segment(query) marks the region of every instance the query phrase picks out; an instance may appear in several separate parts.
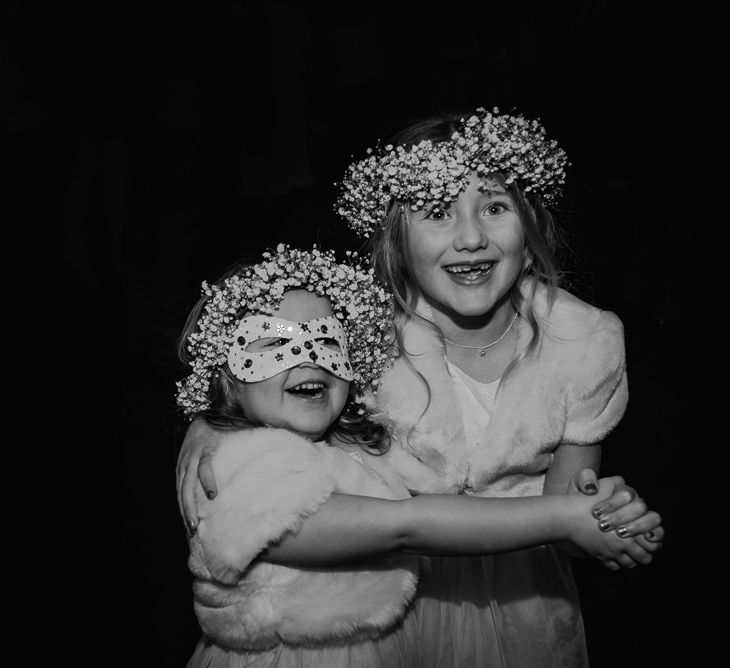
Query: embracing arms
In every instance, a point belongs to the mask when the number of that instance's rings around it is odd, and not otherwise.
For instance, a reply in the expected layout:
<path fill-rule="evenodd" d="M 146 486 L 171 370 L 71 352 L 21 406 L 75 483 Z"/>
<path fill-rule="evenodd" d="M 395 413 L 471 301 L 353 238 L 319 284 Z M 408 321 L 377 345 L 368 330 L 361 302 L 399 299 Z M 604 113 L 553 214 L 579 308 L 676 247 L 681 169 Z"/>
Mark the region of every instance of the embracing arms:
<path fill-rule="evenodd" d="M 265 552 L 263 560 L 291 565 L 330 565 L 395 551 L 448 555 L 486 554 L 523 548 L 548 542 L 568 540 L 612 569 L 648 562 L 658 545 L 637 546 L 633 540 L 622 540 L 612 532 L 608 535 L 600 533 L 590 510 L 599 496 L 603 505 L 624 486 L 621 479 L 602 481 L 600 492 L 592 471 L 585 470 L 573 479 L 574 492 L 594 484 L 597 496 L 593 498 L 577 493 L 565 496 L 567 484 L 554 477 L 553 484 L 563 484 L 563 494 L 524 498 L 490 499 L 453 495 L 424 495 L 397 501 L 370 497 L 333 494 L 292 533 L 287 534 Z M 178 494 L 182 511 L 197 519 L 197 507 L 194 490 L 198 483 L 198 467 L 210 469 L 203 475 L 213 479 L 212 456 L 222 435 L 202 425 L 193 424 L 180 457 L 178 472 Z M 652 528 L 653 518 L 646 517 L 633 520 L 631 531 L 642 532 Z M 185 500 L 186 485 L 192 485 L 190 502 Z"/>
<path fill-rule="evenodd" d="M 484 555 L 526 548 L 567 539 L 604 563 L 620 559 L 628 548 L 635 559 L 645 561 L 645 554 L 614 534 L 601 532 L 590 514 L 593 499 L 580 495 L 563 495 L 516 498 L 484 498 L 455 495 L 426 494 L 402 500 L 390 500 L 335 494 L 305 521 L 298 532 L 287 536 L 278 544 L 270 547 L 261 557 L 265 561 L 290 565 L 307 566 L 333 565 L 389 552 L 400 552 L 446 556 Z M 614 487 L 612 480 L 599 481 L 598 497 L 607 500 Z"/>

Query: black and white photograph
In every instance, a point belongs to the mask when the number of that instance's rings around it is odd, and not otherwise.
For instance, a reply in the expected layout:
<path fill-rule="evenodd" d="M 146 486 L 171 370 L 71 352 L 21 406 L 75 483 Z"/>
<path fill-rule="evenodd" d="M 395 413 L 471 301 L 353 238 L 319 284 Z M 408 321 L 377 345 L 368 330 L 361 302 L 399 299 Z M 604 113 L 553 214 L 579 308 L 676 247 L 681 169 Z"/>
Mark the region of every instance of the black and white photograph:
<path fill-rule="evenodd" d="M 53 495 L 48 512 L 62 520 L 47 567 L 61 583 L 53 614 L 72 627 L 50 650 L 59 662 L 102 668 L 602 668 L 707 664 L 688 592 L 697 576 L 690 565 L 687 419 L 691 339 L 704 330 L 688 323 L 675 241 L 694 205 L 681 167 L 682 113 L 675 86 L 687 66 L 675 37 L 677 18 L 642 3 L 573 0 L 551 3 L 223 2 L 73 3 L 44 8 L 15 3 L 7 10 L 12 190 L 24 203 L 15 229 L 32 238 L 51 228 L 60 281 L 23 260 L 54 294 L 68 370 L 54 387 L 66 402 L 55 443 L 34 450 L 65 491 Z"/>

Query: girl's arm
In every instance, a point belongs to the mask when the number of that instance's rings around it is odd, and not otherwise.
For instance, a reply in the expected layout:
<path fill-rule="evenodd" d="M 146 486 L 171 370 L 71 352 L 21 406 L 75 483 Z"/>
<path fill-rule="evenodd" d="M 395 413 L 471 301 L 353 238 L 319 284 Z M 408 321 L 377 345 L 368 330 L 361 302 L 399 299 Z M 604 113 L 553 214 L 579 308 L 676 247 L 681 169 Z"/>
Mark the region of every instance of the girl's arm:
<path fill-rule="evenodd" d="M 584 469 L 589 469 L 596 473 L 593 480 L 594 484 L 599 474 L 601 459 L 601 444 L 579 446 L 568 444 L 562 444 L 555 450 L 552 462 L 546 474 L 543 494 L 564 494 L 569 492 L 573 476 Z"/>
<path fill-rule="evenodd" d="M 384 553 L 399 552 L 448 556 L 481 555 L 509 551 L 568 539 L 594 557 L 609 565 L 627 554 L 634 562 L 650 563 L 652 554 L 631 540 L 600 531 L 589 511 L 594 499 L 580 495 L 562 495 L 515 498 L 483 498 L 458 495 L 424 495 L 396 501 L 368 497 L 334 494 L 307 520 L 296 534 L 290 534 L 261 554 L 262 561 L 292 566 L 330 566 L 363 559 Z M 601 481 L 599 498 L 607 498 L 614 487 L 612 482 Z"/>
<path fill-rule="evenodd" d="M 197 524 L 197 508 L 194 491 L 199 481 L 209 499 L 216 498 L 217 488 L 212 467 L 212 454 L 218 446 L 223 434 L 211 428 L 199 418 L 189 426 L 178 457 L 177 470 L 178 501 L 182 515 L 189 530 L 195 531 Z M 581 492 L 585 494 L 595 494 L 597 477 L 600 465 L 601 445 L 579 446 L 563 444 L 555 452 L 553 461 L 547 474 L 543 493 L 547 495 Z M 630 524 L 646 514 L 646 504 L 636 496 L 636 492 L 621 479 L 615 478 L 618 484 L 610 498 L 594 506 L 593 511 L 600 509 L 612 529 L 627 525 L 635 534 L 635 525 Z M 648 539 L 660 541 L 663 532 Z M 596 474 L 590 475 L 591 469 Z"/>

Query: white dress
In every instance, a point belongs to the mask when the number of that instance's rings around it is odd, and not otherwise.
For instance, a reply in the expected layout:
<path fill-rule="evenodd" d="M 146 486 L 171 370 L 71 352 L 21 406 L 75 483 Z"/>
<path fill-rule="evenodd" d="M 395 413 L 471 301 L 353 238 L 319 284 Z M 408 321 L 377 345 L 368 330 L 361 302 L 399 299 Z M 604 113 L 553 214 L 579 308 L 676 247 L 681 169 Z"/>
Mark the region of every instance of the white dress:
<path fill-rule="evenodd" d="M 561 666 L 588 666 L 577 590 L 570 571 L 569 559 L 552 547 L 545 546 L 492 556 L 461 558 L 431 558 L 431 571 L 422 578 L 416 602 L 416 607 L 423 666 L 493 667 L 530 668 Z M 462 409 L 467 450 L 471 453 L 479 446 L 479 435 L 486 430 L 492 412 L 499 381 L 480 383 L 447 361 L 457 399 Z"/>
<path fill-rule="evenodd" d="M 588 445 L 599 443 L 621 421 L 628 399 L 622 324 L 615 314 L 597 309 L 560 289 L 550 311 L 545 290 L 540 287 L 534 300 L 541 331 L 536 353 L 526 354 L 533 330 L 520 318 L 515 324 L 520 362 L 498 383 L 480 384 L 447 362 L 443 343 L 433 329 L 414 318 L 402 328 L 404 354 L 395 360 L 371 399 L 375 417 L 394 437 L 386 459 L 402 477 L 411 493 L 467 494 L 488 497 L 540 496 L 555 451 L 561 444 Z M 569 557 L 551 545 L 487 557 L 431 559 L 431 570 L 421 576 L 415 604 L 423 666 L 471 668 L 584 668 L 588 663 L 582 615 Z M 424 318 L 433 320 L 428 306 L 422 299 L 416 309 Z"/>

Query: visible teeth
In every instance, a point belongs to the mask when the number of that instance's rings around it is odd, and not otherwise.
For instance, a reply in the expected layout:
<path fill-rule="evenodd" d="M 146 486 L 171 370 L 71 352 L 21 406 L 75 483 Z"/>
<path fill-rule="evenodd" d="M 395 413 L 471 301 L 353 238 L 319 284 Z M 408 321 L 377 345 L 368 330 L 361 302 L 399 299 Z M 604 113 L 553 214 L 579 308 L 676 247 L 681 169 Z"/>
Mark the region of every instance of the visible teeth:
<path fill-rule="evenodd" d="M 291 388 L 292 391 L 318 391 L 323 389 L 327 386 L 321 382 L 305 382 Z"/>
<path fill-rule="evenodd" d="M 470 265 L 453 265 L 445 267 L 446 271 L 453 273 L 468 273 L 474 271 L 486 271 L 491 267 L 493 263 L 489 262 Z"/>

